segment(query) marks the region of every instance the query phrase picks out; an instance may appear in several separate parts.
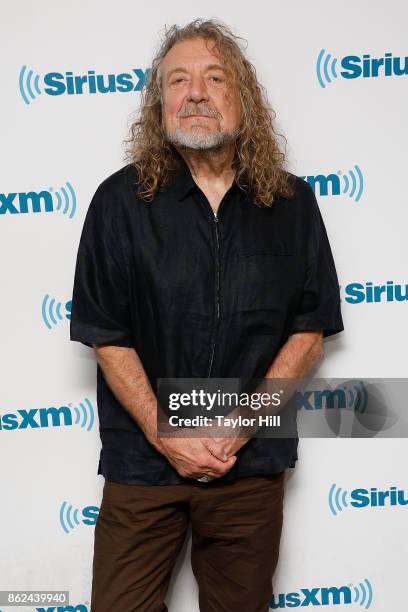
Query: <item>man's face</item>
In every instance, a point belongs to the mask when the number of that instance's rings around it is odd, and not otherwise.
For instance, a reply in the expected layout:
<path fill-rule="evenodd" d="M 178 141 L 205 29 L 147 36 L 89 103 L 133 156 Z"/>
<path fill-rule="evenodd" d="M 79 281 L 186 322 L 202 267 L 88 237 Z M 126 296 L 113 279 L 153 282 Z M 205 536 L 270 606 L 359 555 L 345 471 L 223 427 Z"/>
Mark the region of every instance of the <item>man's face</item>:
<path fill-rule="evenodd" d="M 165 56 L 161 65 L 161 80 L 163 124 L 168 140 L 174 144 L 202 150 L 214 148 L 236 140 L 240 119 L 239 99 L 236 90 L 227 86 L 226 75 L 222 62 L 212 50 L 213 41 L 207 41 L 208 49 L 204 39 L 198 38 L 177 43 Z"/>

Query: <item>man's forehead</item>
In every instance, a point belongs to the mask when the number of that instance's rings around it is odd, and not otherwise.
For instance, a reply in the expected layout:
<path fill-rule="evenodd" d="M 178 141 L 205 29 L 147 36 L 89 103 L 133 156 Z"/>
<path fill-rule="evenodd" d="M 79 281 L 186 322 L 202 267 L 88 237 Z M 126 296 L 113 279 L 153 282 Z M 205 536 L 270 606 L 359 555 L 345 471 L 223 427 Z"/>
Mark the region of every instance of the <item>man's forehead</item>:
<path fill-rule="evenodd" d="M 216 49 L 212 50 L 213 41 L 205 41 L 202 39 L 196 39 L 192 40 L 188 40 L 177 43 L 172 47 L 163 59 L 162 64 L 162 73 L 164 74 L 178 67 L 187 69 L 190 65 L 198 63 L 213 68 L 217 67 L 224 70 L 225 66 L 219 57 Z"/>

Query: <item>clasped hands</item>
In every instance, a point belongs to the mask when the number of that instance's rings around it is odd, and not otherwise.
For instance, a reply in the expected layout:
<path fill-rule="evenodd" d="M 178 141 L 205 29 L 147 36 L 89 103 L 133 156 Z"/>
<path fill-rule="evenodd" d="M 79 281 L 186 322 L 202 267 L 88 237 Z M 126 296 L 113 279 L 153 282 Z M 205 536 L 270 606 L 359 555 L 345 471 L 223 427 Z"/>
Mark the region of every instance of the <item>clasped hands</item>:
<path fill-rule="evenodd" d="M 165 455 L 168 460 L 182 477 L 197 479 L 206 476 L 210 481 L 226 474 L 233 466 L 237 459 L 236 452 L 251 438 L 239 435 L 241 430 L 237 430 L 237 435 L 226 437 L 222 435 L 225 431 L 222 427 L 212 426 L 210 436 L 208 427 L 197 427 L 193 428 L 194 436 L 190 437 L 161 437 L 156 439 L 156 446 L 161 453 Z"/>

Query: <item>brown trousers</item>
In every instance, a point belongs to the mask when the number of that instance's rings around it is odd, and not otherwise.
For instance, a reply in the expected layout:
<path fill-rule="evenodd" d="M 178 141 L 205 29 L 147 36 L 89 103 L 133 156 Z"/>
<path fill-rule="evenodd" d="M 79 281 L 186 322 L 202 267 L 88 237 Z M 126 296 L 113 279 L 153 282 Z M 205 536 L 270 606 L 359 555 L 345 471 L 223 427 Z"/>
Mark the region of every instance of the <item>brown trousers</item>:
<path fill-rule="evenodd" d="M 191 561 L 193 572 L 198 584 L 200 612 L 267 612 L 272 595 L 272 579 L 278 559 L 283 516 L 284 472 L 268 476 L 244 477 L 229 482 L 193 483 L 174 485 L 126 485 L 105 481 L 101 506 L 95 529 L 91 612 L 168 612 L 164 601 L 175 562 L 183 545 L 188 527 L 191 520 Z"/>

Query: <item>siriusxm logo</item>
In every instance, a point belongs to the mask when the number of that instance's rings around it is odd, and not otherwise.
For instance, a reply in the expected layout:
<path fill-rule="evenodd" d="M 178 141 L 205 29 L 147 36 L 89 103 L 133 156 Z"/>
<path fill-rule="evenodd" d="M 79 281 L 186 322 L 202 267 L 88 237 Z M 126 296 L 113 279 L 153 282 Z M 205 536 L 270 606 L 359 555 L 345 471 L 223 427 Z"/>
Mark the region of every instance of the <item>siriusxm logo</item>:
<path fill-rule="evenodd" d="M 364 187 L 364 182 L 362 172 L 358 165 L 354 165 L 353 169 L 343 172 L 339 169 L 336 173 L 300 176 L 302 179 L 307 181 L 317 195 L 324 196 L 336 196 L 347 195 L 356 202 L 360 201 Z"/>
<path fill-rule="evenodd" d="M 334 483 L 330 488 L 328 498 L 329 510 L 335 517 L 346 508 L 388 507 L 403 506 L 408 505 L 408 500 L 403 489 L 397 489 L 396 485 L 384 490 L 379 490 L 374 487 L 369 489 L 363 488 L 358 488 L 353 490 L 349 493 Z"/>
<path fill-rule="evenodd" d="M 307 411 L 329 409 L 349 409 L 360 413 L 364 413 L 367 407 L 368 397 L 366 386 L 361 380 L 356 384 L 352 383 L 349 389 L 345 383 L 334 389 L 322 389 L 300 392 L 296 392 L 293 397 L 295 403 L 298 409 Z"/>
<path fill-rule="evenodd" d="M 52 96 L 93 94 L 122 93 L 140 91 L 147 82 L 150 74 L 150 69 L 133 68 L 130 72 L 103 74 L 96 74 L 95 70 L 88 70 L 86 74 L 76 76 L 72 71 L 60 72 L 49 72 L 44 75 L 40 84 L 41 76 L 23 65 L 19 75 L 19 88 L 21 96 L 26 105 L 27 105 L 43 93 Z"/>
<path fill-rule="evenodd" d="M 54 607 L 49 607 L 45 608 L 41 607 L 40 608 L 36 608 L 36 612 L 88 612 L 87 604 L 90 602 L 85 602 L 84 604 L 70 605 Z"/>
<path fill-rule="evenodd" d="M 65 533 L 69 533 L 74 529 L 81 524 L 89 526 L 95 526 L 99 513 L 99 506 L 84 506 L 81 511 L 78 508 L 74 507 L 65 500 L 61 505 L 59 513 L 59 518 L 61 527 Z"/>
<path fill-rule="evenodd" d="M 390 52 L 384 53 L 384 56 L 379 58 L 373 57 L 369 54 L 357 55 L 348 55 L 343 57 L 340 62 L 341 70 L 337 73 L 337 67 L 338 59 L 334 57 L 323 48 L 318 55 L 316 63 L 316 75 L 320 86 L 324 88 L 329 84 L 340 76 L 345 79 L 368 78 L 376 78 L 380 76 L 390 77 L 393 76 L 402 76 L 408 74 L 408 56 L 402 57 L 395 56 Z"/>
<path fill-rule="evenodd" d="M 66 185 L 55 191 L 51 186 L 48 190 L 22 192 L 0 193 L 0 214 L 21 214 L 49 212 L 53 212 L 58 211 L 72 219 L 76 212 L 76 195 L 71 183 L 66 181 Z"/>
<path fill-rule="evenodd" d="M 0 431 L 16 430 L 17 429 L 45 428 L 78 425 L 90 432 L 94 423 L 94 409 L 92 404 L 87 397 L 84 401 L 79 403 L 79 407 L 71 404 L 67 406 L 42 408 L 35 408 L 27 410 L 23 409 L 19 409 L 15 412 L 0 414 Z"/>
<path fill-rule="evenodd" d="M 338 587 L 334 586 L 329 587 L 303 588 L 296 592 L 273 595 L 270 605 L 271 609 L 313 606 L 355 604 L 359 605 L 367 610 L 371 605 L 373 597 L 373 592 L 371 584 L 368 579 L 364 579 L 358 586 L 351 585 Z"/>
<path fill-rule="evenodd" d="M 398 284 L 393 281 L 388 280 L 385 285 L 375 285 L 370 281 L 363 283 L 355 282 L 347 284 L 342 292 L 342 286 L 339 285 L 342 300 L 344 296 L 344 301 L 351 304 L 388 302 L 400 302 L 408 300 L 408 284 Z"/>

